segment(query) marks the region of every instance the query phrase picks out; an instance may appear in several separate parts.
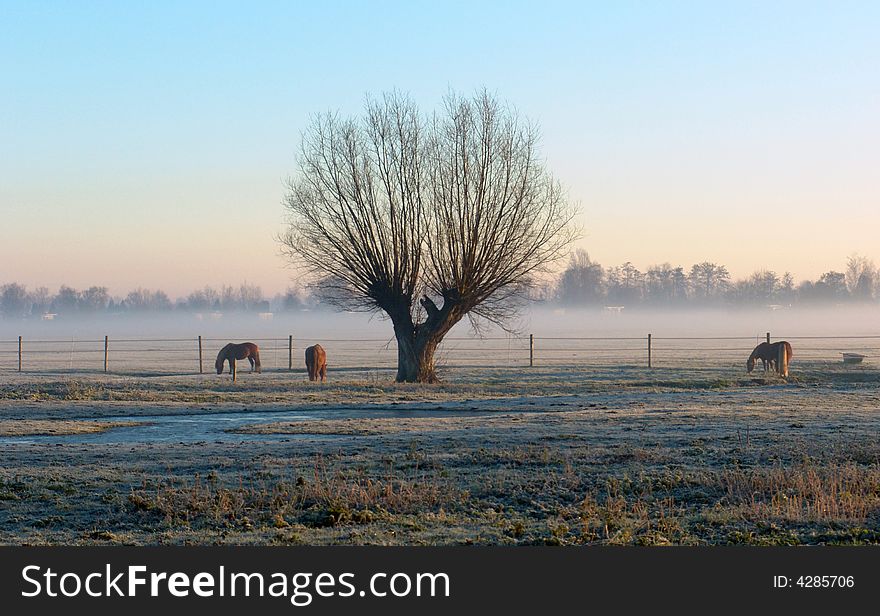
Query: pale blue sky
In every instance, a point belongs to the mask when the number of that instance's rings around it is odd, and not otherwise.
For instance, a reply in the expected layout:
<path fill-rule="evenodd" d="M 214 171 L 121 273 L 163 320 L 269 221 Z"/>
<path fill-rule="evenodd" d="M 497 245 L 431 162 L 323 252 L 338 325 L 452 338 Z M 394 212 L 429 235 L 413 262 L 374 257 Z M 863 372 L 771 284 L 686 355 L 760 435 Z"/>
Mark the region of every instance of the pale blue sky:
<path fill-rule="evenodd" d="M 606 266 L 630 259 L 640 268 L 667 260 L 687 266 L 704 258 L 727 264 L 736 276 L 764 267 L 806 278 L 843 265 L 849 253 L 859 252 L 877 260 L 880 225 L 880 4 L 871 2 L 655 2 L 303 2 L 251 3 L 191 2 L 0 2 L 0 203 L 5 240 L 0 245 L 0 283 L 16 280 L 35 286 L 106 284 L 118 294 L 134 286 L 162 287 L 174 295 L 200 285 L 249 280 L 271 293 L 285 288 L 289 278 L 272 237 L 282 227 L 282 179 L 294 169 L 294 152 L 309 115 L 330 109 L 357 114 L 367 92 L 406 90 L 429 109 L 451 88 L 466 93 L 485 86 L 541 125 L 548 163 L 582 207 L 586 235 L 581 245 Z M 787 237 L 784 252 L 764 248 L 766 235 Z M 248 247 L 228 252 L 224 247 L 234 235 Z"/>

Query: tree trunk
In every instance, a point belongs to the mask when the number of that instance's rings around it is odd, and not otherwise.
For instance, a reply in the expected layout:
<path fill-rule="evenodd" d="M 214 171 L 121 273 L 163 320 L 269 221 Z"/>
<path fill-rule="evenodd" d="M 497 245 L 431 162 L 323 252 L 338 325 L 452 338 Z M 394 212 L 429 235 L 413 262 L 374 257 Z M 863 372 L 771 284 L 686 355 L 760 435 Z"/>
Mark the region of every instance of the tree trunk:
<path fill-rule="evenodd" d="M 447 292 L 444 296 L 444 302 L 442 310 L 426 295 L 420 301 L 428 317 L 421 323 L 415 323 L 412 319 L 409 302 L 392 311 L 387 311 L 392 320 L 398 348 L 398 369 L 396 381 L 401 382 L 435 383 L 439 381 L 434 361 L 435 352 L 442 339 L 467 311 L 461 310 L 454 292 Z"/>
<path fill-rule="evenodd" d="M 435 341 L 433 337 L 418 334 L 414 331 L 399 331 L 395 327 L 398 349 L 398 368 L 396 382 L 410 382 L 433 383 L 438 382 L 434 361 L 434 356 L 439 340 Z"/>

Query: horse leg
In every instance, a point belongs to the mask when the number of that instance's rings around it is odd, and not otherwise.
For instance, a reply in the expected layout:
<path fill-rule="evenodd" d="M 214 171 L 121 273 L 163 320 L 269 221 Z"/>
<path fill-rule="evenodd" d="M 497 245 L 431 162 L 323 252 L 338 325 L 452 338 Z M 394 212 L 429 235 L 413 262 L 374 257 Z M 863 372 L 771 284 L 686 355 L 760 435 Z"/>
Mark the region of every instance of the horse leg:
<path fill-rule="evenodd" d="M 326 378 L 326 364 L 325 364 L 321 366 L 320 373 L 320 378 L 321 382 L 324 382 Z"/>
<path fill-rule="evenodd" d="M 251 372 L 254 372 L 255 368 L 255 361 L 253 357 L 252 356 L 248 356 L 248 359 L 251 366 Z"/>

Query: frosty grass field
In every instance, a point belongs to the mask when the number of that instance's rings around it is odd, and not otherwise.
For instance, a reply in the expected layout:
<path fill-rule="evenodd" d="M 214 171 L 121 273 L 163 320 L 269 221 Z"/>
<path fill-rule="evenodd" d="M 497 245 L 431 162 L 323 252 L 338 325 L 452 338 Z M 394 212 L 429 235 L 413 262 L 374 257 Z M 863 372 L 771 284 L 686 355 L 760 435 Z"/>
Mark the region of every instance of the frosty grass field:
<path fill-rule="evenodd" d="M 691 361 L 683 353 L 657 353 L 654 369 L 645 367 L 640 342 L 614 360 L 593 352 L 593 363 L 565 352 L 546 355 L 531 369 L 521 351 L 509 364 L 491 352 L 495 367 L 448 361 L 440 386 L 394 385 L 388 369 L 332 366 L 328 384 L 308 383 L 298 361 L 294 373 L 270 362 L 262 376 L 241 371 L 238 384 L 213 373 L 213 355 L 206 363 L 206 373 L 157 369 L 101 372 L 91 364 L 74 371 L 51 368 L 0 372 L 0 542 L 7 544 L 766 544 L 880 543 L 880 377 L 875 359 L 846 366 L 831 346 L 795 354 L 790 381 L 744 371 L 743 341 L 726 350 L 716 350 L 718 341 L 700 343 L 707 350 Z"/>

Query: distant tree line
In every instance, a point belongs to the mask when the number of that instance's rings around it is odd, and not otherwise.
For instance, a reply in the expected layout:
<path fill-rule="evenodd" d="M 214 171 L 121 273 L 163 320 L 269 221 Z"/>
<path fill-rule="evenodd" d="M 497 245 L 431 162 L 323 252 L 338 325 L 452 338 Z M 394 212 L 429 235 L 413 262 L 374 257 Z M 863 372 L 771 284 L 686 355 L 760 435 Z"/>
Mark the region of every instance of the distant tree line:
<path fill-rule="evenodd" d="M 779 274 L 769 270 L 757 270 L 745 279 L 733 280 L 725 266 L 709 262 L 697 263 L 688 268 L 667 263 L 651 266 L 643 273 L 630 262 L 606 268 L 590 259 L 587 251 L 579 250 L 572 254 L 566 267 L 555 281 L 540 289 L 536 299 L 568 306 L 635 306 L 670 307 L 734 305 L 755 306 L 836 303 L 864 303 L 880 301 L 880 271 L 869 259 L 856 255 L 849 258 L 844 271 L 827 271 L 815 280 L 806 280 L 796 283 L 790 273 Z M 296 285 L 272 297 L 266 297 L 259 286 L 244 283 L 238 286 L 204 287 L 172 301 L 164 291 L 138 288 L 124 296 L 112 297 L 106 287 L 94 286 L 81 290 L 64 285 L 53 295 L 45 286 L 30 290 L 18 282 L 0 285 L 0 315 L 5 318 L 37 317 L 49 313 L 65 316 L 97 314 L 130 314 L 172 312 L 276 312 L 293 311 L 317 307 L 319 300 Z"/>
<path fill-rule="evenodd" d="M 260 287 L 245 283 L 237 287 L 224 285 L 218 289 L 208 286 L 190 293 L 185 297 L 172 301 L 164 291 L 138 288 L 123 296 L 115 297 L 110 295 L 106 286 L 94 286 L 81 290 L 64 285 L 53 295 L 45 286 L 29 290 L 26 286 L 18 283 L 0 285 L 0 315 L 5 318 L 40 317 L 46 314 L 55 314 L 61 316 L 82 316 L 100 314 L 133 314 L 173 312 L 260 312 L 297 310 L 309 307 L 311 300 L 298 287 L 290 287 L 286 292 L 270 298 L 265 297 Z"/>
<path fill-rule="evenodd" d="M 587 252 L 580 250 L 573 254 L 553 289 L 545 291 L 543 299 L 570 306 L 588 305 L 625 306 L 686 306 L 737 305 L 747 306 L 788 305 L 807 303 L 875 302 L 880 298 L 880 274 L 872 261 L 857 255 L 850 257 L 844 271 L 827 271 L 816 280 L 796 282 L 788 271 L 780 275 L 771 270 L 758 270 L 746 278 L 733 281 L 726 266 L 706 261 L 687 268 L 667 263 L 651 266 L 643 273 L 630 262 L 606 268 L 591 260 Z"/>

